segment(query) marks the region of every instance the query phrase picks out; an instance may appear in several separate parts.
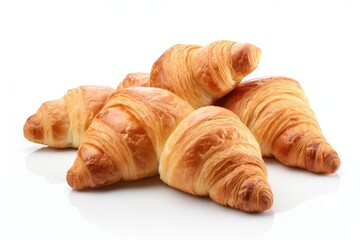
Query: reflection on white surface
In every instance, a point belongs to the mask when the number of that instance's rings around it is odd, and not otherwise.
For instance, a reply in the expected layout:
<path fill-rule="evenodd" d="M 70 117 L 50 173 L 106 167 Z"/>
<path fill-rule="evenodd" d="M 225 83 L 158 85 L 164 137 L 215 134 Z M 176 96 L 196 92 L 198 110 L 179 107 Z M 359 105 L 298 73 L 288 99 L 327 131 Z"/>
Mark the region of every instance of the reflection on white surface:
<path fill-rule="evenodd" d="M 66 177 L 66 173 L 71 166 L 75 159 L 76 155 L 76 149 L 58 149 L 46 147 L 43 147 L 29 154 L 26 159 L 26 164 L 28 168 L 33 174 L 43 176 L 49 183 L 53 184 L 57 184 L 65 182 Z"/>
<path fill-rule="evenodd" d="M 122 183 L 117 184 L 108 188 L 83 192 L 71 191 L 69 195 L 69 200 L 72 205 L 78 208 L 82 216 L 90 221 L 119 235 L 127 236 L 139 232 L 151 235 L 166 234 L 176 234 L 177 237 L 181 236 L 186 237 L 193 236 L 208 236 L 212 238 L 220 238 L 224 236 L 224 232 L 231 233 L 235 237 L 254 237 L 260 235 L 265 232 L 271 227 L 274 218 L 274 214 L 272 210 L 261 214 L 247 214 L 240 211 L 219 205 L 207 198 L 201 198 L 193 196 L 171 188 L 162 183 L 158 176 L 134 182 Z M 166 229 L 160 227 L 166 224 Z"/>
<path fill-rule="evenodd" d="M 320 195 L 332 192 L 339 188 L 340 184 L 340 178 L 338 174 L 326 175 L 316 174 L 305 171 L 305 170 L 288 167 L 285 166 L 273 159 L 267 158 L 265 160 L 269 176 L 269 182 L 274 194 L 274 202 L 273 209 L 275 213 L 278 213 L 290 210 L 300 205 L 310 199 Z"/>
<path fill-rule="evenodd" d="M 286 167 L 272 159 L 266 159 L 270 184 L 274 194 L 274 204 L 271 210 L 261 214 L 248 214 L 237 210 L 222 206 L 205 197 L 196 197 L 169 187 L 163 183 L 158 176 L 132 182 L 119 183 L 101 189 L 77 192 L 73 190 L 69 192 L 68 199 L 71 205 L 77 208 L 82 217 L 92 223 L 117 235 L 130 236 L 140 231 L 140 235 L 149 234 L 156 234 L 177 233 L 177 237 L 197 236 L 204 235 L 213 238 L 221 238 L 225 231 L 235 237 L 241 237 L 254 238 L 267 232 L 271 227 L 277 214 L 289 211 L 320 195 L 336 191 L 340 185 L 340 178 L 337 174 L 331 175 L 320 175 L 307 172 L 303 170 Z M 41 148 L 27 155 L 26 165 L 33 174 L 43 176 L 51 184 L 66 183 L 66 173 L 76 157 L 76 150 L 59 150 L 47 148 Z M 159 227 L 166 220 L 166 230 Z M 70 188 L 67 184 L 63 186 Z"/>
<path fill-rule="evenodd" d="M 132 182 L 118 183 L 111 186 L 99 189 L 86 191 L 70 191 L 68 198 L 71 205 L 77 208 L 82 216 L 89 221 L 118 235 L 126 236 L 150 234 L 162 234 L 162 232 L 177 233 L 177 236 L 207 236 L 211 238 L 220 238 L 224 235 L 224 231 L 238 237 L 255 237 L 269 230 L 274 220 L 274 214 L 273 209 L 261 214 L 248 214 L 237 210 L 222 206 L 205 197 L 196 197 L 169 187 L 162 182 L 157 175 L 150 178 Z M 48 148 L 41 148 L 27 155 L 26 164 L 29 170 L 36 175 L 44 176 L 50 184 L 66 183 L 66 173 L 75 158 L 76 150 L 59 150 Z M 159 227 L 166 220 L 166 230 Z"/>

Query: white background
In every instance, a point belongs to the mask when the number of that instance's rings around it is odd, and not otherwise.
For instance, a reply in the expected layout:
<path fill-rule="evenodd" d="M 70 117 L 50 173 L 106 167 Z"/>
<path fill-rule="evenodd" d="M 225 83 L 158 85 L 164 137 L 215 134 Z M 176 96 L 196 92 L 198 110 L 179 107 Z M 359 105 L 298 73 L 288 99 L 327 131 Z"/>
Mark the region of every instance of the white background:
<path fill-rule="evenodd" d="M 0 239 L 182 239 L 186 238 L 209 239 L 343 239 L 346 235 L 359 240 L 359 173 L 360 163 L 359 154 L 359 66 L 360 61 L 359 10 L 357 1 L 307 1 L 310 3 L 287 1 L 210 1 L 126 1 L 22 1 L 0 1 L 0 60 L 1 102 Z M 149 72 L 154 61 L 168 48 L 177 43 L 205 44 L 221 39 L 252 43 L 262 48 L 262 56 L 259 66 L 247 79 L 267 75 L 283 75 L 297 79 L 303 87 L 318 118 L 324 134 L 340 155 L 343 164 L 335 175 L 323 176 L 285 167 L 274 161 L 267 160 L 269 179 L 275 198 L 272 209 L 262 214 L 248 214 L 219 205 L 206 198 L 198 198 L 167 187 L 156 177 L 131 183 L 122 183 L 102 190 L 83 192 L 72 191 L 65 181 L 65 176 L 76 155 L 76 150 L 53 150 L 27 141 L 23 136 L 22 128 L 26 118 L 35 112 L 42 102 L 61 97 L 68 89 L 87 84 L 116 86 L 127 73 L 139 71 Z"/>

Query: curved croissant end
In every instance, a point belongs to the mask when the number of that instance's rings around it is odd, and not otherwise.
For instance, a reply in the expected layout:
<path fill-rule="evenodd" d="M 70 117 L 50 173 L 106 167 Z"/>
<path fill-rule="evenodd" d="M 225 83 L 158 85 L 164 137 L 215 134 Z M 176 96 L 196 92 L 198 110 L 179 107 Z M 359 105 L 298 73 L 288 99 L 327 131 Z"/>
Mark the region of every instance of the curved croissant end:
<path fill-rule="evenodd" d="M 117 87 L 117 90 L 124 88 L 131 87 L 136 87 L 134 86 L 143 87 L 150 87 L 150 74 L 148 73 L 141 72 L 137 72 L 135 73 L 131 73 L 127 74 L 125 78 L 120 83 Z"/>
<path fill-rule="evenodd" d="M 67 174 L 67 180 L 70 186 L 78 190 L 89 188 L 95 188 L 121 181 L 131 181 L 155 175 L 158 173 L 158 159 L 161 154 L 164 145 L 168 137 L 182 119 L 194 109 L 183 100 L 174 94 L 166 90 L 147 87 L 132 87 L 117 90 L 110 98 L 102 110 L 98 113 L 85 133 L 84 138 L 78 150 L 77 158 Z"/>
<path fill-rule="evenodd" d="M 25 138 L 33 142 L 46 145 L 56 148 L 65 148 L 70 147 L 77 148 L 82 140 L 85 131 L 89 126 L 92 119 L 101 109 L 114 90 L 112 88 L 103 86 L 82 86 L 69 90 L 61 99 L 49 101 L 43 103 L 36 113 L 29 117 L 26 121 L 23 128 Z"/>
<path fill-rule="evenodd" d="M 150 76 L 150 86 L 157 87 L 169 90 L 186 100 L 195 108 L 211 104 L 217 99 L 223 96 L 234 88 L 235 84 L 240 81 L 257 67 L 261 54 L 261 50 L 257 47 L 251 44 L 241 44 L 230 41 L 217 41 L 204 46 L 179 44 L 175 45 L 163 53 L 157 61 L 153 64 Z"/>
<path fill-rule="evenodd" d="M 340 166 L 341 162 L 336 152 L 326 140 L 323 135 L 313 110 L 312 110 L 303 90 L 298 82 L 292 79 L 286 77 L 276 76 L 277 77 L 260 78 L 238 84 L 235 89 L 223 98 L 218 101 L 217 105 L 222 106 L 235 112 L 255 136 L 260 145 L 263 156 L 273 156 L 285 165 L 302 168 L 317 173 L 323 173 L 328 174 L 336 172 Z"/>
<path fill-rule="evenodd" d="M 273 202 L 273 195 L 267 180 L 267 173 L 264 162 L 261 157 L 261 152 L 257 142 L 250 132 L 234 113 L 219 107 L 210 106 L 200 108 L 191 113 L 181 122 L 170 136 L 166 144 L 160 159 L 159 173 L 162 180 L 169 185 L 176 188 L 194 195 L 203 196 L 208 196 L 215 201 L 223 205 L 227 205 L 248 212 L 261 212 L 271 207 Z"/>

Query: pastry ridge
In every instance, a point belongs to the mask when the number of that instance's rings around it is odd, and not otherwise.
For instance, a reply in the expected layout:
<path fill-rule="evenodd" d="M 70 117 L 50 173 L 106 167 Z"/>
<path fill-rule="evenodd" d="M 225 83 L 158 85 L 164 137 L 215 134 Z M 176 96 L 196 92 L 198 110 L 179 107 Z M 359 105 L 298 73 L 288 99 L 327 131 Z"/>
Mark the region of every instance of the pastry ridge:
<path fill-rule="evenodd" d="M 262 151 L 262 156 L 273 156 L 285 165 L 302 168 L 312 172 L 328 174 L 336 172 L 341 163 L 339 156 L 323 135 L 317 119 L 301 86 L 296 80 L 282 76 L 274 76 L 255 79 L 240 83 L 236 86 L 234 90 L 218 101 L 216 105 L 222 106 L 235 112 L 239 117 L 249 128 L 259 143 Z"/>
<path fill-rule="evenodd" d="M 234 113 L 223 108 L 212 106 L 207 106 L 196 110 L 183 119 L 170 136 L 166 143 L 160 159 L 159 173 L 162 180 L 171 186 L 196 196 L 208 196 L 216 202 L 248 212 L 259 212 L 264 211 L 272 206 L 273 198 L 272 192 L 267 180 L 267 172 L 258 143 L 250 131 L 239 119 Z"/>

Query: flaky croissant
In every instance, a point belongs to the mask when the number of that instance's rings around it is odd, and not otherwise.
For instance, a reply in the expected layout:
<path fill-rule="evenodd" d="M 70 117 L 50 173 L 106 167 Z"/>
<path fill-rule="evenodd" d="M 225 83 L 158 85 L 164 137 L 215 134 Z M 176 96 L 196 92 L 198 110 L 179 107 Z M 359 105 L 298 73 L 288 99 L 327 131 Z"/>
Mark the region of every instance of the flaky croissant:
<path fill-rule="evenodd" d="M 162 180 L 169 185 L 176 188 L 194 195 L 203 196 L 208 196 L 216 202 L 248 212 L 261 212 L 271 207 L 273 202 L 273 195 L 267 180 L 267 171 L 262 157 L 260 148 L 256 140 L 249 130 L 234 113 L 221 107 L 209 106 L 197 109 L 184 118 L 171 135 L 166 143 L 160 159 L 159 173 Z"/>
<path fill-rule="evenodd" d="M 118 90 L 112 95 L 106 104 L 93 120 L 85 134 L 82 142 L 79 147 L 76 160 L 67 173 L 67 182 L 73 188 L 79 190 L 86 188 L 95 188 L 121 181 L 129 181 L 144 178 L 158 174 L 158 159 L 161 154 L 164 145 L 168 137 L 182 119 L 194 109 L 185 101 L 169 91 L 162 89 L 147 87 L 133 87 Z"/>
<path fill-rule="evenodd" d="M 235 84 L 240 81 L 257 67 L 261 54 L 261 50 L 257 47 L 251 44 L 242 44 L 230 41 L 217 41 L 205 46 L 178 44 L 165 51 L 153 65 L 150 75 L 150 86 L 169 90 L 186 100 L 195 108 L 211 104 L 217 99 L 223 96 L 234 88 Z"/>
<path fill-rule="evenodd" d="M 124 88 L 136 86 L 140 87 L 149 87 L 150 85 L 150 77 L 149 73 L 139 72 L 134 72 L 136 73 L 131 73 L 127 74 L 125 78 L 118 84 L 117 89 L 118 90 Z"/>
<path fill-rule="evenodd" d="M 61 148 L 72 147 L 77 148 L 82 140 L 83 135 L 85 131 L 90 124 L 92 119 L 101 109 L 109 97 L 114 92 L 114 88 L 103 86 L 81 86 L 70 90 L 60 99 L 44 102 L 37 111 L 37 112 L 28 118 L 24 125 L 23 130 L 25 138 L 33 142 L 46 145 L 50 147 Z"/>
<path fill-rule="evenodd" d="M 302 168 L 317 173 L 325 173 L 327 174 L 336 172 L 340 165 L 340 160 L 337 153 L 326 140 L 323 135 L 315 115 L 311 108 L 303 90 L 298 82 L 292 79 L 280 76 L 276 77 L 260 78 L 238 84 L 236 88 L 223 98 L 218 101 L 217 105 L 222 106 L 235 112 L 240 118 L 249 128 L 256 138 L 260 145 L 263 156 L 273 156 L 285 165 Z"/>

